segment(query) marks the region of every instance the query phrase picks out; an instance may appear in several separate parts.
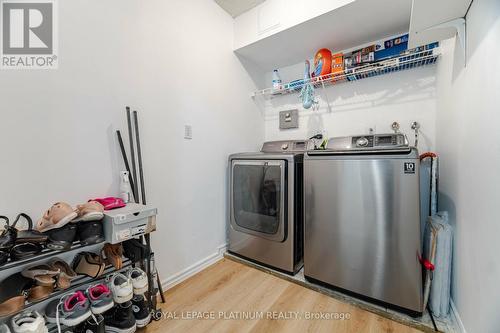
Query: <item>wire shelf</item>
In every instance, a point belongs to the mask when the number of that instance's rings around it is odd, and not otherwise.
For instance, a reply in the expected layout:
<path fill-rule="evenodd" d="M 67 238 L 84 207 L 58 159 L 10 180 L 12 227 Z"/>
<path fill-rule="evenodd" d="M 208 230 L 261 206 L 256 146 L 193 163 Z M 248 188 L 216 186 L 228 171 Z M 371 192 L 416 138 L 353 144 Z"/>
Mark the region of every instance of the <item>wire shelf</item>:
<path fill-rule="evenodd" d="M 351 82 L 367 78 L 405 70 L 435 64 L 440 54 L 439 47 L 422 51 L 410 53 L 372 63 L 362 66 L 347 69 L 342 73 L 333 73 L 305 80 L 297 80 L 284 84 L 280 89 L 268 88 L 261 90 L 255 91 L 252 97 L 263 96 L 268 96 L 270 97 L 300 92 L 303 86 L 310 83 L 316 88 L 328 86 L 347 82 Z"/>

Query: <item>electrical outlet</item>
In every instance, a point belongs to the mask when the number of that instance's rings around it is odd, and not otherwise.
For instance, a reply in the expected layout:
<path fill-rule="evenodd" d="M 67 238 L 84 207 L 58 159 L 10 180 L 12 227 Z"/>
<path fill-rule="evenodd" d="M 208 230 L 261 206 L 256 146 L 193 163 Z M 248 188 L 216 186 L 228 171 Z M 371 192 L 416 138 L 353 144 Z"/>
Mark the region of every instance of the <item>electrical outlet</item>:
<path fill-rule="evenodd" d="M 188 140 L 192 139 L 192 126 L 190 125 L 185 125 L 184 128 L 184 138 L 186 139 L 190 139 Z"/>

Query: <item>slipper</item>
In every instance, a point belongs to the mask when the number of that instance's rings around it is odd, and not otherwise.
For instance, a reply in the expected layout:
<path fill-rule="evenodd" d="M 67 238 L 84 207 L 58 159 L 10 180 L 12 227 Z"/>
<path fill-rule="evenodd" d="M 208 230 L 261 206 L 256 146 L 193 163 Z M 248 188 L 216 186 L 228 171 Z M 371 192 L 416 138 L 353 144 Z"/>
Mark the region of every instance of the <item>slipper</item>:
<path fill-rule="evenodd" d="M 47 210 L 43 216 L 38 222 L 35 229 L 41 232 L 45 232 L 53 229 L 60 228 L 75 219 L 78 215 L 69 204 L 62 202 L 58 202 L 53 205 L 49 210 Z"/>
<path fill-rule="evenodd" d="M 24 269 L 21 273 L 24 277 L 30 278 L 36 281 L 36 284 L 42 286 L 52 286 L 56 282 L 54 278 L 56 276 L 61 272 L 57 269 L 54 269 L 50 266 L 46 264 L 41 264 Z"/>
<path fill-rule="evenodd" d="M 76 272 L 64 261 L 58 258 L 53 258 L 49 263 L 49 265 L 53 271 L 59 271 L 57 278 L 56 284 L 59 289 L 65 289 L 69 288 L 71 284 L 71 280 L 77 277 Z"/>
<path fill-rule="evenodd" d="M 89 201 L 96 201 L 103 205 L 105 211 L 106 210 L 110 210 L 118 208 L 121 208 L 126 206 L 126 204 L 123 200 L 123 199 L 115 197 L 105 197 L 107 198 L 103 198 L 93 199 Z"/>
<path fill-rule="evenodd" d="M 100 203 L 96 201 L 90 201 L 86 203 L 77 206 L 77 210 L 78 218 L 72 222 L 85 221 L 93 221 L 102 220 L 104 216 L 104 206 Z"/>

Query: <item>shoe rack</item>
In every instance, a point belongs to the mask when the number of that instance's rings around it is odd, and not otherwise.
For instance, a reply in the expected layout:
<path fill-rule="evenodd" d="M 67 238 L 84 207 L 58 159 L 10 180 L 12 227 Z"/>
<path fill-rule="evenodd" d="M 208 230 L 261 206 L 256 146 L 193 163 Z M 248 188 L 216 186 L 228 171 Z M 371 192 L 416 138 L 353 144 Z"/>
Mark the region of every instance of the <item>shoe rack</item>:
<path fill-rule="evenodd" d="M 24 308 L 8 316 L 0 317 L 0 322 L 4 322 L 10 325 L 10 321 L 12 317 L 21 312 L 28 310 L 35 310 L 44 316 L 45 308 L 52 300 L 60 298 L 64 295 L 80 289 L 84 289 L 91 285 L 104 282 L 108 276 L 118 272 L 123 272 L 133 266 L 131 261 L 125 258 L 123 261 L 123 266 L 120 270 L 116 270 L 112 265 L 107 265 L 102 275 L 96 278 L 80 275 L 71 281 L 71 286 L 65 290 L 56 289 L 46 298 L 32 302 L 26 300 Z M 70 263 L 76 254 L 82 251 L 87 251 L 99 253 L 105 242 L 88 245 L 84 245 L 79 242 L 74 242 L 71 248 L 65 251 L 60 251 L 48 249 L 44 249 L 41 253 L 25 259 L 16 261 L 9 261 L 0 267 L 0 281 L 13 274 L 20 272 L 27 267 L 45 263 L 50 259 L 56 257 L 60 258 Z M 57 332 L 57 325 L 46 323 L 50 332 Z M 67 330 L 63 325 L 62 327 L 63 332 Z"/>

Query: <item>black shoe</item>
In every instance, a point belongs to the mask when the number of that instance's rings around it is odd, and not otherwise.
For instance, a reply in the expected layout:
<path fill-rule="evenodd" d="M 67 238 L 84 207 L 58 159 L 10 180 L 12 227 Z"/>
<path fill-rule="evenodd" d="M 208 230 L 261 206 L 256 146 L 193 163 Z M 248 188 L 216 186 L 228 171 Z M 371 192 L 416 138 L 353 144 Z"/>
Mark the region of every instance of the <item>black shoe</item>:
<path fill-rule="evenodd" d="M 104 241 L 103 226 L 101 221 L 81 221 L 77 223 L 78 227 L 77 232 L 79 240 L 82 245 L 86 245 L 99 243 Z"/>
<path fill-rule="evenodd" d="M 74 328 L 72 333 L 105 333 L 104 317 L 101 315 L 94 315 L 95 319 L 92 317 L 87 320 Z"/>
<path fill-rule="evenodd" d="M 65 251 L 70 249 L 76 237 L 77 231 L 77 225 L 74 223 L 69 223 L 65 225 L 65 226 L 45 232 L 48 236 L 47 247 L 54 250 L 61 250 Z"/>
<path fill-rule="evenodd" d="M 17 229 L 9 225 L 9 220 L 8 218 L 4 216 L 0 216 L 0 219 L 5 221 L 4 229 L 0 235 L 0 250 L 9 252 L 8 251 L 14 246 L 17 235 Z"/>
<path fill-rule="evenodd" d="M 105 331 L 112 333 L 134 333 L 136 330 L 136 323 L 135 318 L 132 311 L 132 303 L 130 301 L 120 304 L 118 304 L 112 309 L 105 313 Z"/>
<path fill-rule="evenodd" d="M 149 324 L 151 320 L 151 312 L 147 301 L 144 295 L 135 295 L 132 300 L 132 306 L 133 314 L 136 320 L 136 324 L 137 328 L 142 328 Z"/>

